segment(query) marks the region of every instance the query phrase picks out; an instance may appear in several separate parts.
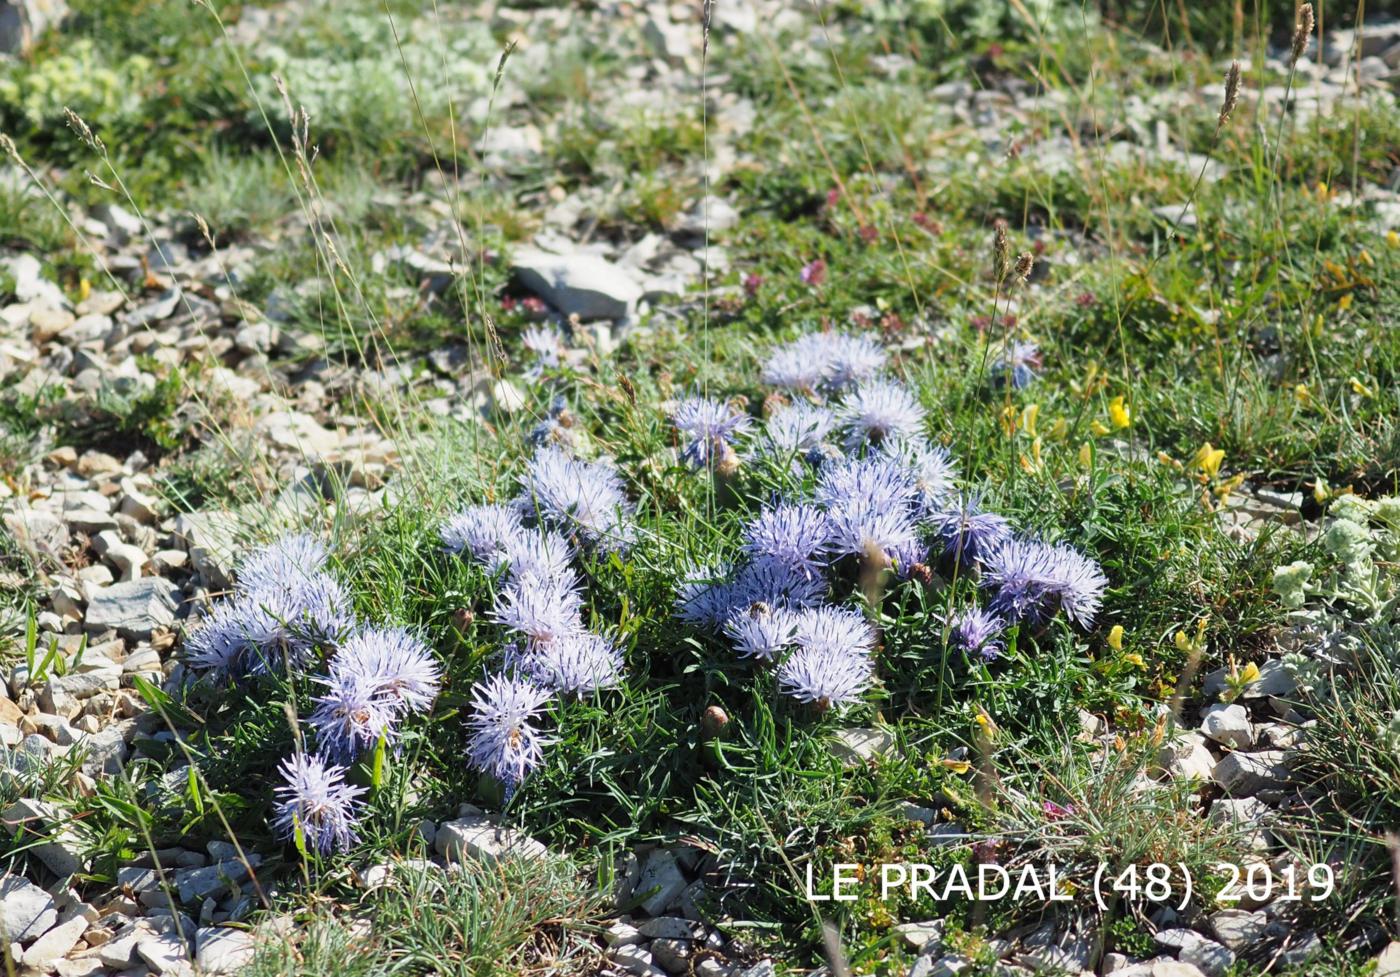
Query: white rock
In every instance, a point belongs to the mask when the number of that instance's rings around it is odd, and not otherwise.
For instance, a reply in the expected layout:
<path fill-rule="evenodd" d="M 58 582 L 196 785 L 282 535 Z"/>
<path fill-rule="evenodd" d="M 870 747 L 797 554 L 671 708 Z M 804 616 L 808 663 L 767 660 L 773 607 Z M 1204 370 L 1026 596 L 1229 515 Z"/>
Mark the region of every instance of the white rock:
<path fill-rule="evenodd" d="M 1179 961 L 1192 965 L 1209 977 L 1220 977 L 1234 962 L 1235 954 L 1227 948 L 1189 929 L 1175 928 L 1158 931 L 1154 938 L 1161 947 L 1176 949 Z"/>
<path fill-rule="evenodd" d="M 174 873 L 174 881 L 181 903 L 191 904 L 208 897 L 221 895 L 249 877 L 249 865 L 256 867 L 260 861 L 260 855 L 248 854 L 246 866 L 242 860 L 231 860 L 204 867 L 180 870 Z"/>
<path fill-rule="evenodd" d="M 102 202 L 93 208 L 92 215 L 108 228 L 109 232 L 118 244 L 123 244 L 134 238 L 138 238 L 145 232 L 140 218 L 113 202 Z"/>
<path fill-rule="evenodd" d="M 70 538 L 67 524 L 58 514 L 45 510 L 22 507 L 5 513 L 3 521 L 14 541 L 32 554 L 55 558 L 59 557 L 67 546 Z"/>
<path fill-rule="evenodd" d="M 651 943 L 649 948 L 655 963 L 672 975 L 680 975 L 689 973 L 693 944 L 690 940 L 667 938 L 657 938 Z"/>
<path fill-rule="evenodd" d="M 1269 924 L 1268 917 L 1262 912 L 1239 909 L 1225 909 L 1210 915 L 1210 923 L 1213 933 L 1223 945 L 1236 952 L 1241 951 L 1262 938 Z"/>
<path fill-rule="evenodd" d="M 649 854 L 644 864 L 635 892 L 644 897 L 640 907 L 649 915 L 658 916 L 671 906 L 689 884 L 672 853 L 663 849 L 657 849 Z"/>
<path fill-rule="evenodd" d="M 894 926 L 893 930 L 907 947 L 916 951 L 920 951 L 932 941 L 938 941 L 942 939 L 946 924 L 941 920 L 931 920 L 929 921 L 904 923 Z"/>
<path fill-rule="evenodd" d="M 18 836 L 21 845 L 57 876 L 65 877 L 86 871 L 88 866 L 81 854 L 79 839 L 64 827 L 71 819 L 52 804 L 35 799 L 25 798 L 14 803 L 0 815 L 0 825 L 11 838 Z M 58 955 L 68 952 L 66 947 Z"/>
<path fill-rule="evenodd" d="M 1376 968 L 1373 977 L 1400 977 L 1400 941 L 1391 941 L 1375 959 Z"/>
<path fill-rule="evenodd" d="M 1203 715 L 1200 729 L 1209 739 L 1234 749 L 1246 749 L 1254 743 L 1255 732 L 1246 709 L 1238 703 L 1226 704 L 1218 703 L 1207 707 Z"/>
<path fill-rule="evenodd" d="M 1270 696 L 1287 697 L 1293 695 L 1296 690 L 1296 683 L 1281 659 L 1270 659 L 1260 666 L 1258 679 L 1244 687 L 1240 697 L 1247 700 Z M 1203 695 L 1208 699 L 1216 699 L 1226 688 L 1227 668 L 1220 668 L 1208 674 L 1203 681 Z"/>
<path fill-rule="evenodd" d="M 1158 751 L 1157 764 L 1162 770 L 1175 779 L 1193 778 L 1202 781 L 1209 781 L 1217 762 L 1205 745 L 1204 736 L 1195 732 L 1185 732 L 1176 737 L 1172 742 L 1163 745 Z"/>
<path fill-rule="evenodd" d="M 23 961 L 25 966 L 40 971 L 46 970 L 53 962 L 67 954 L 77 943 L 89 926 L 89 921 L 81 916 L 75 916 L 67 921 L 54 927 L 37 940 L 24 952 Z"/>
<path fill-rule="evenodd" d="M 293 451 L 299 452 L 303 457 L 312 458 L 329 455 L 337 449 L 341 440 L 340 435 L 323 427 L 307 414 L 293 411 L 267 413 L 257 422 L 257 430 L 274 443 Z"/>
<path fill-rule="evenodd" d="M 859 765 L 889 753 L 894 747 L 894 737 L 886 731 L 866 728 L 852 728 L 838 731 L 831 746 L 831 752 L 848 766 Z"/>
<path fill-rule="evenodd" d="M 513 828 L 498 826 L 481 817 L 473 816 L 458 820 L 444 822 L 439 825 L 434 841 L 437 852 L 450 861 L 469 858 L 492 863 L 508 858 L 542 858 L 548 855 L 545 845 Z"/>
<path fill-rule="evenodd" d="M 180 977 L 193 974 L 193 969 L 190 965 L 188 951 L 183 941 L 173 931 L 154 936 L 146 936 L 136 942 L 136 954 L 157 974 L 171 974 Z"/>
<path fill-rule="evenodd" d="M 665 972 L 655 966 L 651 952 L 638 945 L 630 944 L 613 947 L 607 952 L 608 959 L 619 968 L 636 977 L 664 977 Z"/>
<path fill-rule="evenodd" d="M 1251 796 L 1262 789 L 1281 786 L 1288 781 L 1289 773 L 1286 763 L 1287 753 L 1281 750 L 1267 750 L 1254 753 L 1233 752 L 1227 755 L 1216 764 L 1213 773 L 1215 781 L 1228 793 L 1237 797 Z"/>
<path fill-rule="evenodd" d="M 181 514 L 175 518 L 173 537 L 186 548 L 193 566 L 209 587 L 222 590 L 231 586 L 234 565 L 243 550 L 238 541 L 239 522 L 236 514 L 219 510 L 207 510 Z"/>
<path fill-rule="evenodd" d="M 100 588 L 91 594 L 84 626 L 87 631 L 94 633 L 114 628 L 124 637 L 139 640 L 148 640 L 156 630 L 167 627 L 173 623 L 180 596 L 179 588 L 158 577 L 149 577 Z"/>
<path fill-rule="evenodd" d="M 580 319 L 612 318 L 626 318 L 643 294 L 642 286 L 622 268 L 599 256 L 578 252 L 563 256 L 529 248 L 517 250 L 512 256 L 510 270 L 523 284 L 565 315 L 578 315 Z"/>
<path fill-rule="evenodd" d="M 628 923 L 617 922 L 603 932 L 604 942 L 610 947 L 636 944 L 645 942 L 645 938 L 638 928 Z"/>
<path fill-rule="evenodd" d="M 16 942 L 29 941 L 48 931 L 57 920 L 57 913 L 53 896 L 18 875 L 0 875 L 0 939 Z"/>
<path fill-rule="evenodd" d="M 702 940 L 706 934 L 705 924 L 683 918 L 664 916 L 646 920 L 638 927 L 641 935 L 649 939 Z"/>
<path fill-rule="evenodd" d="M 256 950 L 256 944 L 251 934 L 243 930 L 226 928 L 201 928 L 196 935 L 196 962 L 199 972 L 209 974 L 225 974 L 234 973 L 252 960 Z"/>

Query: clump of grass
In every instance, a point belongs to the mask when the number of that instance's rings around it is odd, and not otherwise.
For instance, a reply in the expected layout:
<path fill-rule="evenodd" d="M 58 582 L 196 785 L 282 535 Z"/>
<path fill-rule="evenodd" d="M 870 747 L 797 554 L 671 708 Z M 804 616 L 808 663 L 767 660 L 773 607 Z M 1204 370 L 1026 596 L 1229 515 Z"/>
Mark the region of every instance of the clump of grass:
<path fill-rule="evenodd" d="M 294 940 L 267 940 L 245 972 L 252 977 L 297 977 L 331 973 L 368 977 L 395 974 L 453 974 L 462 977 L 488 977 L 535 973 L 578 974 L 594 973 L 600 962 L 600 950 L 594 936 L 603 917 L 601 902 L 570 863 L 547 859 L 510 859 L 493 864 L 468 860 L 457 870 L 390 863 L 388 878 L 351 906 L 330 902 L 315 908 Z"/>

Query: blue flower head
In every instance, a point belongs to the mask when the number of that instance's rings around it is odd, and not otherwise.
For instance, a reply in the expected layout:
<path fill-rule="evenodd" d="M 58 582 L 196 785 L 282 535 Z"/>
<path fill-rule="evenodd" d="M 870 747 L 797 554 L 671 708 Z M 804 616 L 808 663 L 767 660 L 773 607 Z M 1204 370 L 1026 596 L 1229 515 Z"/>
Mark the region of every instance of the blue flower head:
<path fill-rule="evenodd" d="M 534 355 L 534 360 L 526 376 L 538 377 L 544 369 L 551 369 L 559 366 L 562 346 L 559 334 L 553 327 L 546 325 L 533 325 L 525 328 L 522 333 L 522 345 Z"/>
<path fill-rule="evenodd" d="M 317 752 L 333 761 L 348 765 L 383 738 L 390 742 L 397 738 L 398 714 L 390 699 L 383 694 L 376 680 L 357 673 L 333 671 L 328 677 L 316 679 L 327 688 L 324 694 L 312 698 L 316 705 L 307 721 L 316 732 Z"/>
<path fill-rule="evenodd" d="M 535 528 L 523 528 L 505 541 L 502 551 L 502 560 L 508 566 L 510 578 L 517 581 L 529 578 L 540 580 L 552 580 L 577 587 L 577 573 L 572 569 L 573 550 L 566 538 L 554 531 Z"/>
<path fill-rule="evenodd" d="M 989 661 L 998 657 L 1003 649 L 1000 637 L 1006 626 L 1003 620 L 979 607 L 971 607 L 952 618 L 952 639 L 959 648 L 969 655 L 977 655 Z"/>
<path fill-rule="evenodd" d="M 822 391 L 838 391 L 875 375 L 884 366 L 885 354 L 879 344 L 864 337 L 822 332 L 807 334 L 773 351 L 762 370 L 762 379 L 765 384 L 811 393 Z"/>
<path fill-rule="evenodd" d="M 810 458 L 822 455 L 826 440 L 836 425 L 836 417 L 829 409 L 801 401 L 788 405 L 782 406 L 773 411 L 765 422 L 763 436 L 756 440 L 756 451 L 760 456 L 780 458 L 793 457 Z"/>
<path fill-rule="evenodd" d="M 880 443 L 881 452 L 910 473 L 913 477 L 915 506 L 920 517 L 925 518 L 935 512 L 953 495 L 958 468 L 945 448 L 932 446 L 922 439 L 888 439 Z"/>
<path fill-rule="evenodd" d="M 529 577 L 508 581 L 499 591 L 491 616 L 497 623 L 518 633 L 524 638 L 532 650 L 537 650 L 555 641 L 578 633 L 583 630 L 581 615 L 582 601 L 575 579 Z"/>
<path fill-rule="evenodd" d="M 918 498 L 918 489 L 915 475 L 897 460 L 877 453 L 871 457 L 833 461 L 823 466 L 819 474 L 815 495 L 816 502 L 833 514 L 838 510 L 860 506 L 877 510 L 896 510 L 912 513 Z"/>
<path fill-rule="evenodd" d="M 964 499 L 960 505 L 935 513 L 931 520 L 935 536 L 942 545 L 944 559 L 960 568 L 968 569 L 975 563 L 984 563 L 990 553 L 1012 538 L 1010 522 L 1000 515 L 983 512 L 975 499 Z"/>
<path fill-rule="evenodd" d="M 856 503 L 831 510 L 831 548 L 834 553 L 855 556 L 875 566 L 898 564 L 905 570 L 914 563 L 923 561 L 925 549 L 919 541 L 917 528 L 908 510 L 879 508 L 868 504 Z"/>
<path fill-rule="evenodd" d="M 337 682 L 365 683 L 375 696 L 394 713 L 423 712 L 430 708 L 440 689 L 441 671 L 428 646 L 408 629 L 394 627 L 371 627 L 357 632 L 341 644 L 330 664 L 330 677 Z"/>
<path fill-rule="evenodd" d="M 542 762 L 545 739 L 531 723 L 542 715 L 544 705 L 550 700 L 553 692 L 523 677 L 496 675 L 474 685 L 468 726 L 467 759 L 473 767 L 492 776 L 504 786 L 508 799 L 526 776 Z"/>
<path fill-rule="evenodd" d="M 521 514 L 517 509 L 503 505 L 481 504 L 467 506 L 445 523 L 439 530 L 439 537 L 445 549 L 453 553 L 465 554 L 492 570 L 498 568 L 508 541 L 515 537 L 522 528 Z"/>
<path fill-rule="evenodd" d="M 349 594 L 324 568 L 325 549 L 308 537 L 290 537 L 255 552 L 241 567 L 232 598 L 216 604 L 200 626 L 189 633 L 186 646 L 191 667 L 210 670 L 223 677 L 238 678 L 305 667 L 312 660 L 316 648 L 335 644 L 355 627 Z"/>
<path fill-rule="evenodd" d="M 1020 341 L 1011 342 L 991 367 L 991 376 L 995 385 L 1004 385 L 1009 373 L 1012 388 L 1019 390 L 1029 386 L 1036 378 L 1042 363 L 1041 352 L 1035 343 Z"/>
<path fill-rule="evenodd" d="M 756 602 L 748 607 L 735 610 L 724 624 L 724 633 L 740 656 L 773 660 L 794 642 L 799 618 L 796 613 L 784 607 L 773 607 L 761 602 Z"/>
<path fill-rule="evenodd" d="M 877 637 L 873 628 L 859 610 L 846 607 L 820 606 L 801 611 L 797 616 L 795 642 L 801 647 L 813 650 L 838 651 L 855 655 L 868 655 L 875 646 Z"/>
<path fill-rule="evenodd" d="M 906 440 L 921 437 L 925 411 L 908 388 L 892 381 L 876 379 L 864 382 L 849 393 L 837 409 L 838 420 L 845 433 L 845 445 L 849 451 L 867 443 L 878 445 L 889 439 Z"/>
<path fill-rule="evenodd" d="M 581 630 L 533 650 L 524 645 L 517 645 L 507 651 L 506 664 L 519 670 L 542 687 L 564 694 L 586 694 L 617 686 L 623 680 L 624 668 L 621 650 L 608 637 Z"/>
<path fill-rule="evenodd" d="M 280 765 L 283 783 L 275 789 L 276 798 L 271 824 L 277 836 L 290 841 L 300 829 L 307 849 L 324 854 L 347 850 L 356 839 L 355 825 L 359 818 L 364 788 L 344 783 L 345 768 L 327 764 L 320 757 L 295 754 Z"/>
<path fill-rule="evenodd" d="M 1050 545 L 1034 540 L 1013 538 L 999 547 L 988 556 L 981 584 L 995 591 L 988 608 L 1011 622 L 1041 623 L 1061 608 L 1072 622 L 1082 627 L 1090 628 L 1100 608 L 1107 580 L 1097 564 L 1066 544 Z"/>
<path fill-rule="evenodd" d="M 756 560 L 744 566 L 735 574 L 730 610 L 746 608 L 758 602 L 777 607 L 798 608 L 810 607 L 820 604 L 827 598 L 829 587 L 822 577 L 805 573 L 786 564 L 765 558 Z M 727 612 L 720 620 L 729 618 Z"/>
<path fill-rule="evenodd" d="M 690 567 L 683 574 L 677 588 L 674 610 L 677 619 L 698 626 L 717 629 L 725 622 L 735 605 L 736 597 L 730 568 Z"/>
<path fill-rule="evenodd" d="M 291 534 L 283 537 L 252 552 L 239 567 L 237 573 L 238 589 L 249 592 L 294 586 L 299 579 L 307 579 L 325 570 L 329 557 L 328 551 L 322 542 L 307 534 Z"/>
<path fill-rule="evenodd" d="M 820 508 L 809 504 L 785 504 L 763 510 L 744 530 L 745 550 L 753 560 L 769 559 L 808 575 L 817 575 L 829 564 L 828 547 L 832 531 L 830 519 Z"/>
<path fill-rule="evenodd" d="M 716 464 L 732 451 L 731 439 L 746 432 L 751 424 L 747 415 L 735 411 L 728 405 L 708 398 L 692 397 L 679 402 L 672 414 L 673 424 L 687 439 L 681 453 L 681 459 L 695 468 L 705 468 Z"/>
<path fill-rule="evenodd" d="M 866 655 L 828 647 L 800 647 L 778 665 L 777 674 L 778 685 L 781 692 L 802 702 L 812 703 L 822 711 L 858 700 L 872 682 L 872 668 L 870 660 Z"/>
<path fill-rule="evenodd" d="M 536 518 L 567 536 L 604 552 L 623 550 L 631 543 L 635 531 L 631 521 L 632 506 L 626 497 L 620 477 L 613 469 L 602 464 L 580 461 L 556 447 L 548 446 L 539 449 L 529 463 L 522 479 L 523 495 L 519 503 L 522 512 L 529 517 Z"/>

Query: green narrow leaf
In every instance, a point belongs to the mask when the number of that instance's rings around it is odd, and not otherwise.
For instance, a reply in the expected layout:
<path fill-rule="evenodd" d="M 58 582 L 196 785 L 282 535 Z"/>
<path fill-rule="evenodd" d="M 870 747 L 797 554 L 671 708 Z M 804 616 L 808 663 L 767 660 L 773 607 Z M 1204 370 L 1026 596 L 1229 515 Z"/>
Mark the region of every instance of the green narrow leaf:
<path fill-rule="evenodd" d="M 382 734 L 376 745 L 372 763 L 371 780 L 372 787 L 376 792 L 382 787 L 387 744 L 387 738 Z"/>

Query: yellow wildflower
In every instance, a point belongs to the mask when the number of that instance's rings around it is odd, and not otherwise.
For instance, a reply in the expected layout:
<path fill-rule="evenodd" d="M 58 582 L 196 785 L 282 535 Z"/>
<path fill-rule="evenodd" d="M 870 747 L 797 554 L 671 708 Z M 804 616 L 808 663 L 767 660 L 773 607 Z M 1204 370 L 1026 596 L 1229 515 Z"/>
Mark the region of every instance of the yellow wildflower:
<path fill-rule="evenodd" d="M 1122 429 L 1129 427 L 1132 423 L 1130 410 L 1125 401 L 1125 397 L 1120 395 L 1113 398 L 1110 402 L 1108 410 L 1110 420 L 1115 428 Z"/>
<path fill-rule="evenodd" d="M 1217 477 L 1225 455 L 1223 449 L 1214 448 L 1209 442 L 1205 442 L 1196 452 L 1191 463 L 1193 467 L 1199 469 L 1208 479 Z"/>
<path fill-rule="evenodd" d="M 1110 429 L 1100 421 L 1096 419 L 1091 422 L 1090 427 L 1092 433 L 1097 436 L 1103 436 L 1110 433 Z"/>
<path fill-rule="evenodd" d="M 1125 631 L 1121 624 L 1112 626 L 1107 639 L 1108 646 L 1116 651 L 1122 651 L 1123 639 Z"/>
<path fill-rule="evenodd" d="M 1034 403 L 1029 405 L 1022 411 L 1021 418 L 1021 427 L 1032 437 L 1036 436 L 1036 423 L 1039 411 L 1039 405 Z"/>
<path fill-rule="evenodd" d="M 1080 466 L 1087 469 L 1092 467 L 1093 455 L 1092 448 L 1090 442 L 1084 441 L 1079 448 L 1078 459 Z"/>

